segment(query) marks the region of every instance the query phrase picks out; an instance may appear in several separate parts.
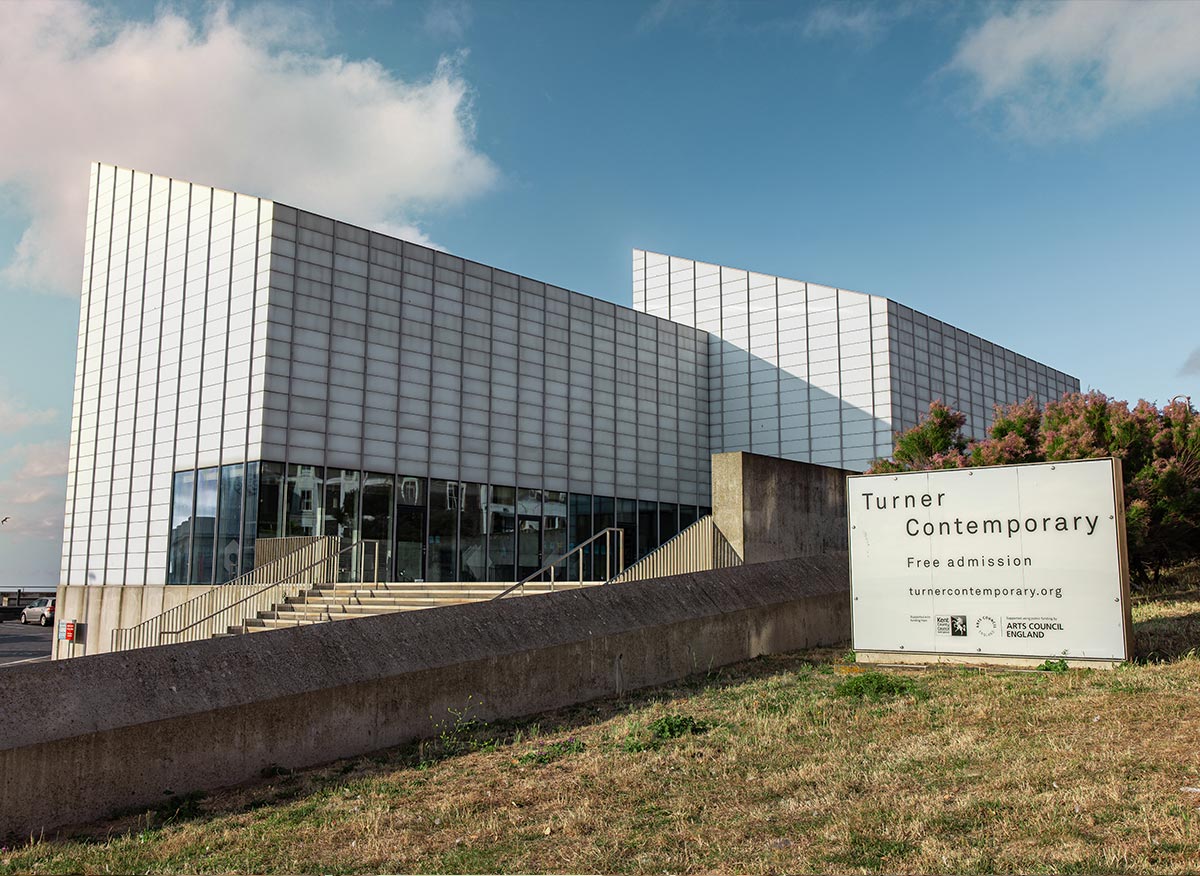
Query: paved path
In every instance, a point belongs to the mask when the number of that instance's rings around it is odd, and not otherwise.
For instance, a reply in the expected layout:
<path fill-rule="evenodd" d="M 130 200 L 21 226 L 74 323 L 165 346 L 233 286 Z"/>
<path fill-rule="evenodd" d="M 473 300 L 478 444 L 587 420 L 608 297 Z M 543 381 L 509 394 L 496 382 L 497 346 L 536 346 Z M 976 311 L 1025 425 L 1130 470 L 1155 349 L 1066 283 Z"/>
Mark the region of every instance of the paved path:
<path fill-rule="evenodd" d="M 55 630 L 53 626 L 43 628 L 35 624 L 23 625 L 17 620 L 5 620 L 0 626 L 0 668 L 20 663 L 35 662 L 49 659 Z"/>

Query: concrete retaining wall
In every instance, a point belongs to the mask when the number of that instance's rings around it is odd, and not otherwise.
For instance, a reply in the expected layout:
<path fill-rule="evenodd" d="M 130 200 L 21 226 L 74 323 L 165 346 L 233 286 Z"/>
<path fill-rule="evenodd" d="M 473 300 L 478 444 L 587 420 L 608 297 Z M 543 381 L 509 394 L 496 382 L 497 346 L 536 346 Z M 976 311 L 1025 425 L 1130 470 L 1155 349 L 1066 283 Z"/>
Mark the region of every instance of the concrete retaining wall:
<path fill-rule="evenodd" d="M 76 644 L 55 639 L 52 655 L 55 660 L 107 653 L 111 650 L 113 629 L 132 627 L 213 589 L 211 585 L 98 585 L 72 586 L 60 585 L 57 591 L 56 620 L 75 621 L 84 625 L 83 636 Z M 221 585 L 236 589 L 239 598 L 261 590 L 263 584 L 249 585 Z"/>
<path fill-rule="evenodd" d="M 722 533 L 745 563 L 762 563 L 794 557 L 823 555 L 829 551 L 848 551 L 846 491 L 846 476 L 852 472 L 830 467 L 744 452 L 714 454 L 712 458 L 712 492 L 714 520 Z"/>
<path fill-rule="evenodd" d="M 850 612 L 845 554 L 726 569 L 628 584 L 351 620 L 311 627 L 3 669 L 0 701 L 0 837 L 34 832 L 96 818 L 125 807 L 159 804 L 170 794 L 231 785 L 257 778 L 265 766 L 305 767 L 402 743 L 434 733 L 430 718 L 477 701 L 481 720 L 517 717 L 672 680 L 751 657 L 848 641 Z"/>

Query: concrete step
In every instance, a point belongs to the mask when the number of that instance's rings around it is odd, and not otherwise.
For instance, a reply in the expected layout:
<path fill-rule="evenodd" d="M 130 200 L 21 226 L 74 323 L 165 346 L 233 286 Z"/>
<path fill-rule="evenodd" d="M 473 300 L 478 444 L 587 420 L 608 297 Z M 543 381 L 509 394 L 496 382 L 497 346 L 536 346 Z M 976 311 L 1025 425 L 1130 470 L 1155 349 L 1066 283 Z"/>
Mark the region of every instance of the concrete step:
<path fill-rule="evenodd" d="M 288 597 L 284 603 L 276 604 L 278 608 L 311 606 L 315 608 L 338 607 L 352 607 L 375 608 L 383 610 L 393 610 L 402 609 L 408 606 L 421 606 L 437 604 L 460 604 L 465 602 L 484 601 L 491 596 L 473 598 L 462 595 L 450 595 L 448 596 L 399 596 L 388 598 L 378 596 L 370 597 L 330 597 L 322 596 Z"/>
<path fill-rule="evenodd" d="M 338 592 L 348 592 L 364 590 L 386 592 L 400 592 L 436 590 L 477 590 L 481 592 L 501 592 L 513 586 L 513 582 L 425 582 L 421 583 L 405 582 L 382 582 L 378 583 L 364 582 L 329 582 L 315 585 L 310 589 L 331 590 Z M 558 590 L 600 585 L 603 581 L 588 581 L 581 584 L 577 581 L 559 581 L 554 583 L 553 589 Z M 551 585 L 549 581 L 530 582 L 525 585 L 526 591 L 537 589 L 551 590 Z"/>
<path fill-rule="evenodd" d="M 268 629 L 278 629 L 312 625 L 329 622 L 364 617 L 364 615 L 337 615 L 306 618 L 302 617 L 282 619 L 262 616 L 272 614 L 269 612 L 260 612 L 257 618 L 248 619 L 245 626 L 247 632 L 258 632 Z"/>
<path fill-rule="evenodd" d="M 503 593 L 506 588 L 463 587 L 429 586 L 430 587 L 348 589 L 324 587 L 312 588 L 304 592 L 311 600 L 316 599 L 336 600 L 341 599 L 353 600 L 411 598 L 488 599 Z M 579 589 L 579 584 L 563 586 L 556 586 L 553 591 L 546 585 L 526 585 L 523 595 L 536 595 L 567 590 Z M 522 591 L 515 591 L 513 595 L 519 595 Z"/>

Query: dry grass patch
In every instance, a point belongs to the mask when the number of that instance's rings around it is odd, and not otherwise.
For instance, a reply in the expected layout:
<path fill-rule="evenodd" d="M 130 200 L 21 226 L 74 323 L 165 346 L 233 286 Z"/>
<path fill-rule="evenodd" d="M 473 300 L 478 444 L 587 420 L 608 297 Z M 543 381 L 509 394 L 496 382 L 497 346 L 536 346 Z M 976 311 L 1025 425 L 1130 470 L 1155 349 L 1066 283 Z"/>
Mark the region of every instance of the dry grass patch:
<path fill-rule="evenodd" d="M 285 770 L 255 786 L 184 801 L 98 825 L 75 837 L 43 841 L 0 853 L 0 872 L 693 872 L 1082 872 L 1194 873 L 1200 870 L 1199 796 L 1180 789 L 1200 786 L 1200 659 L 1200 593 L 1136 605 L 1136 641 L 1146 659 L 1112 672 L 985 672 L 953 669 L 861 672 L 832 650 L 761 659 L 681 684 L 505 725 L 474 724 L 469 713 L 449 717 L 441 739 L 292 774 Z"/>

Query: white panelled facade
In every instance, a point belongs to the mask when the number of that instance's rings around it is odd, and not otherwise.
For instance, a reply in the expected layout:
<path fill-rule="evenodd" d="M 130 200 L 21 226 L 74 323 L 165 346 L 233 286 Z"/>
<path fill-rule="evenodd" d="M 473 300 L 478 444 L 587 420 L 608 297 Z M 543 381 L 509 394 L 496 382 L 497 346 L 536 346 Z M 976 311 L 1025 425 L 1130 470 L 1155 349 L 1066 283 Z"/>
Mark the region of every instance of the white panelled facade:
<path fill-rule="evenodd" d="M 72 420 L 61 581 L 65 584 L 161 584 L 167 580 L 173 472 L 246 459 L 260 439 L 271 201 L 98 163 L 91 168 L 78 351 Z"/>
<path fill-rule="evenodd" d="M 512 576 L 614 523 L 628 529 L 629 561 L 697 518 L 709 502 L 708 335 L 703 331 L 273 202 L 160 176 L 99 164 L 92 167 L 61 583 L 65 585 L 222 583 L 253 566 L 253 538 L 338 532 L 347 539 L 378 539 L 393 571 L 417 578 Z M 422 517 L 411 529 L 409 499 Z"/>
<path fill-rule="evenodd" d="M 1021 401 L 1031 396 L 1043 403 L 1079 389 L 1079 380 L 884 298 L 641 250 L 633 250 L 633 293 L 635 309 L 707 331 L 710 363 L 709 440 L 713 452 L 742 450 L 856 470 L 865 470 L 875 458 L 891 455 L 894 432 L 913 426 L 937 398 L 968 414 L 967 433 L 981 437 L 990 423 L 994 405 Z"/>
<path fill-rule="evenodd" d="M 254 538 L 322 534 L 378 543 L 388 573 L 407 580 L 515 580 L 609 525 L 626 531 L 627 562 L 648 552 L 708 510 L 711 452 L 742 450 L 858 470 L 890 452 L 893 431 L 911 425 L 934 397 L 967 410 L 978 434 L 993 405 L 1033 395 L 1043 401 L 1079 386 L 1074 379 L 880 297 L 638 250 L 634 254 L 632 309 L 263 199 L 98 163 L 90 180 L 61 580 L 63 584 L 220 584 L 253 567 Z"/>

